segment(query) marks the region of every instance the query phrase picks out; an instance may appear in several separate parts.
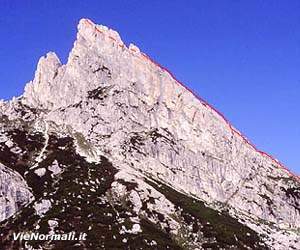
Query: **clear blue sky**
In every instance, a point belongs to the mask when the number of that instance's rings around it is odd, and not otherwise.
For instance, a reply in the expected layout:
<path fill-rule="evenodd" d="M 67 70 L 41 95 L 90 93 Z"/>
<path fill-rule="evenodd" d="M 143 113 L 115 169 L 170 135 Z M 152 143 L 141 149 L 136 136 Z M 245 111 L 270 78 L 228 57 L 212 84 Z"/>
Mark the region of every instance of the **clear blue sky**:
<path fill-rule="evenodd" d="M 91 1 L 1 0 L 0 5 L 0 98 L 7 99 L 22 94 L 25 83 L 33 78 L 34 71 L 39 57 L 50 51 L 55 51 L 64 63 L 75 39 L 78 20 L 82 17 L 88 17 L 97 23 L 101 23 L 118 30 L 126 43 L 133 42 L 157 61 L 168 68 L 182 81 L 219 110 L 259 148 L 275 156 L 296 173 L 300 175 L 300 24 L 300 0 L 275 1 L 271 0 L 223 0 L 165 1 L 158 0 L 144 1 L 133 0 L 107 1 Z"/>

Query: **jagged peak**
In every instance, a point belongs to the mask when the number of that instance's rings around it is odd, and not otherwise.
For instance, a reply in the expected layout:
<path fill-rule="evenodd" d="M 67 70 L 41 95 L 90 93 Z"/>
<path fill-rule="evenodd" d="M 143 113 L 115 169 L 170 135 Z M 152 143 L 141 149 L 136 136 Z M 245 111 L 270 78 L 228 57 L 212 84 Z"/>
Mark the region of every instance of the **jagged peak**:
<path fill-rule="evenodd" d="M 129 193 L 124 183 L 136 182 L 136 189 L 130 198 L 137 201 L 139 193 L 145 194 L 150 184 L 145 185 L 135 177 L 149 176 L 158 181 L 156 188 L 161 187 L 160 182 L 171 185 L 174 189 L 193 196 L 204 201 L 217 209 L 228 208 L 231 213 L 262 234 L 268 233 L 275 239 L 279 238 L 279 244 L 296 239 L 297 235 L 287 232 L 298 230 L 299 214 L 298 204 L 299 196 L 299 183 L 292 179 L 280 167 L 280 163 L 267 154 L 260 151 L 244 136 L 229 123 L 223 115 L 198 96 L 192 93 L 166 69 L 144 54 L 134 45 L 125 46 L 118 34 L 103 26 L 95 24 L 86 19 L 79 21 L 77 39 L 67 64 L 62 66 L 55 53 L 50 52 L 39 60 L 34 80 L 28 84 L 25 96 L 28 102 L 40 109 L 36 116 L 30 120 L 29 129 L 40 133 L 40 146 L 32 152 L 35 160 L 27 157 L 31 166 L 28 173 L 41 177 L 50 174 L 54 166 L 49 166 L 46 172 L 44 163 L 48 164 L 53 149 L 61 144 L 54 135 L 62 136 L 69 141 L 64 147 L 59 146 L 59 155 L 71 153 L 70 161 L 75 154 L 84 157 L 80 161 L 75 159 L 76 169 L 84 171 L 97 165 L 86 164 L 90 161 L 105 162 L 95 169 L 106 168 L 105 157 L 122 170 L 121 174 L 110 176 L 112 181 L 123 180 L 123 184 L 115 182 L 110 183 L 113 192 L 105 192 L 111 195 L 124 189 L 124 195 Z M 149 191 L 161 201 L 154 210 L 160 212 L 157 208 L 172 207 L 165 198 Z M 15 109 L 15 105 L 6 109 L 14 112 L 20 112 L 20 117 L 24 119 L 24 108 L 19 100 L 12 100 L 16 105 L 20 102 L 20 109 Z M 2 148 L 8 149 L 7 145 L 14 145 L 5 134 L 2 140 Z M 265 222 L 275 228 L 256 227 L 256 222 Z M 64 170 L 74 171 L 75 166 L 70 164 Z M 287 237 L 278 237 L 278 230 Z M 94 171 L 107 175 L 109 171 Z M 55 168 L 62 167 L 56 160 Z M 69 159 L 62 156 L 61 163 Z M 43 189 L 48 190 L 47 182 Z M 140 201 L 138 206 L 145 207 Z M 285 250 L 289 248 L 286 242 Z M 31 145 L 34 141 L 27 141 Z M 39 165 L 44 167 L 38 170 Z"/>
<path fill-rule="evenodd" d="M 56 53 L 51 51 L 46 54 L 46 55 L 41 57 L 38 62 L 37 69 L 38 69 L 45 66 L 53 66 L 57 67 L 61 66 L 61 63 L 59 58 L 56 54 Z"/>
<path fill-rule="evenodd" d="M 49 79 L 50 78 L 55 76 L 56 73 L 58 68 L 62 65 L 60 60 L 56 54 L 55 52 L 48 52 L 46 55 L 41 57 L 38 62 L 37 67 L 35 74 L 35 77 L 34 81 L 42 81 L 41 77 L 47 77 L 48 79 L 44 79 L 46 80 L 50 80 Z"/>
<path fill-rule="evenodd" d="M 130 44 L 127 48 L 117 32 L 103 25 L 94 24 L 90 19 L 84 18 L 79 21 L 78 27 L 77 40 L 70 55 L 68 65 L 69 69 L 68 72 L 70 79 L 74 80 L 79 75 L 78 70 L 82 68 L 82 64 L 80 65 L 72 62 L 72 59 L 83 53 L 90 52 L 91 45 L 102 48 L 101 53 L 108 52 L 104 62 L 109 64 L 113 54 L 118 64 L 117 70 L 123 65 L 131 66 L 127 64 L 128 59 L 127 54 L 123 59 L 123 64 L 120 64 L 121 51 L 119 54 L 120 48 L 141 59 L 142 63 L 133 64 L 130 70 L 126 68 L 126 72 L 135 70 L 133 68 L 144 67 L 143 63 L 149 64 L 162 70 L 169 76 L 168 78 L 177 83 L 187 90 L 206 107 L 218 115 L 222 123 L 227 124 L 233 134 L 236 134 L 256 151 L 266 159 L 270 159 L 280 166 L 292 176 L 299 180 L 299 177 L 291 173 L 284 165 L 265 153 L 260 151 L 244 136 L 230 124 L 228 120 L 219 112 L 197 95 L 190 90 L 183 84 L 170 72 L 165 68 L 159 65 L 146 55 L 140 51 L 136 45 Z M 76 81 L 69 84 L 69 88 L 63 86 L 59 86 L 60 82 L 57 82 L 57 86 L 51 87 L 52 82 L 61 66 L 59 59 L 54 52 L 50 52 L 40 59 L 38 64 L 34 80 L 26 85 L 24 96 L 32 103 L 49 108 L 52 104 L 55 107 L 64 106 L 80 101 L 82 93 L 87 92 L 92 85 L 85 82 L 81 82 L 87 86 L 78 86 Z M 129 77 L 134 76 L 132 79 L 136 76 L 130 72 Z M 92 60 L 87 63 L 99 63 Z M 69 97 L 69 100 L 64 100 L 64 97 Z M 87 51 L 82 51 L 83 47 Z M 140 71 L 137 76 L 140 77 Z M 157 96 L 153 96 L 153 100 Z M 58 89 L 53 91 L 56 87 Z M 110 47 L 107 51 L 107 47 Z"/>
<path fill-rule="evenodd" d="M 100 25 L 93 23 L 90 19 L 84 18 L 79 21 L 78 28 L 78 34 L 81 35 L 86 38 L 89 39 L 93 40 L 97 35 L 101 35 L 107 40 L 112 42 L 116 42 L 119 44 L 124 45 L 124 44 L 118 32 L 103 25 Z"/>
<path fill-rule="evenodd" d="M 102 25 L 96 24 L 89 19 L 85 18 L 83 18 L 79 21 L 78 28 L 77 38 L 78 40 L 81 36 L 82 37 L 89 41 L 93 43 L 96 43 L 100 41 L 95 38 L 99 37 L 102 38 L 101 42 L 105 41 L 104 42 L 117 45 L 118 48 L 121 48 L 127 50 L 131 53 L 136 54 L 134 53 L 142 54 L 140 50 L 135 44 L 131 43 L 130 43 L 128 47 L 126 45 L 122 40 L 122 39 L 118 32 L 104 25 Z"/>
<path fill-rule="evenodd" d="M 86 83 L 74 81 L 71 85 L 74 87 L 63 86 L 61 79 L 66 75 L 69 80 L 78 78 L 79 71 L 82 73 L 78 68 L 82 67 L 77 62 L 78 57 L 83 57 L 88 54 L 113 54 L 117 57 L 121 53 L 125 51 L 131 54 L 135 54 L 140 53 L 138 47 L 132 44 L 131 43 L 128 49 L 117 32 L 103 25 L 94 24 L 91 20 L 84 18 L 79 21 L 78 28 L 77 38 L 70 53 L 67 64 L 62 67 L 62 65 L 58 57 L 54 52 L 50 52 L 40 58 L 35 73 L 34 79 L 27 84 L 26 84 L 23 96 L 24 98 L 23 102 L 30 105 L 42 107 L 49 109 L 61 106 L 67 105 L 74 101 L 78 101 L 81 97 L 80 95 L 88 90 L 90 86 L 84 86 Z M 100 62 L 92 61 L 84 62 L 85 65 L 93 67 Z M 65 97 L 69 97 L 68 100 L 60 101 Z M 96 52 L 92 52 L 93 48 L 97 48 Z M 67 94 L 67 92 L 71 92 L 72 94 Z"/>
<path fill-rule="evenodd" d="M 62 66 L 61 62 L 56 53 L 52 52 L 48 52 L 46 55 L 41 57 L 38 62 L 36 72 L 35 70 L 35 75 L 33 80 L 26 84 L 24 91 L 23 97 L 26 104 L 30 104 L 34 106 L 39 105 L 42 107 L 43 105 L 41 101 L 46 93 L 50 91 L 53 81 L 58 74 L 58 69 Z"/>

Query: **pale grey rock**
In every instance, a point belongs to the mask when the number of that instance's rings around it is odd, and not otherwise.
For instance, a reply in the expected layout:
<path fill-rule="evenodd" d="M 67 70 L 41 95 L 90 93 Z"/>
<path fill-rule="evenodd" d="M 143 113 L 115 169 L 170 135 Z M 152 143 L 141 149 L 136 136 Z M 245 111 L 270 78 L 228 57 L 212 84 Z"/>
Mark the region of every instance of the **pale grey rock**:
<path fill-rule="evenodd" d="M 40 177 L 45 175 L 46 171 L 46 169 L 44 168 L 38 168 L 40 169 L 36 169 L 34 172 L 39 176 L 40 176 Z"/>
<path fill-rule="evenodd" d="M 119 171 L 115 176 L 116 181 L 112 183 L 111 189 L 112 195 L 111 197 L 115 197 L 116 199 L 121 200 L 127 197 L 129 201 L 133 204 L 133 211 L 140 216 L 147 217 L 141 209 L 143 204 L 147 204 L 147 211 L 152 212 L 158 213 L 164 215 L 165 223 L 161 223 L 156 217 L 150 217 L 149 220 L 156 224 L 160 224 L 164 229 L 168 227 L 170 228 L 170 234 L 177 235 L 180 228 L 180 224 L 173 218 L 176 213 L 175 205 L 169 201 L 165 196 L 156 190 L 150 185 L 145 182 L 142 175 L 135 171 L 131 169 L 126 168 Z M 140 232 L 140 227 L 138 227 L 139 221 L 138 216 L 132 229 L 128 229 L 124 228 L 122 232 L 133 233 Z M 130 183 L 134 183 L 138 186 L 135 189 L 128 192 L 126 186 L 120 183 L 120 180 Z M 147 202 L 151 199 L 154 199 L 154 203 Z"/>
<path fill-rule="evenodd" d="M 42 199 L 41 201 L 37 201 L 34 203 L 34 207 L 36 211 L 36 214 L 40 216 L 42 216 L 51 208 L 51 204 L 50 200 L 46 199 Z"/>
<path fill-rule="evenodd" d="M 53 229 L 58 226 L 58 222 L 55 220 L 48 220 L 48 225 L 49 225 L 51 229 Z"/>
<path fill-rule="evenodd" d="M 8 148 L 12 148 L 14 145 L 14 143 L 12 141 L 8 140 L 5 142 L 5 144 Z"/>
<path fill-rule="evenodd" d="M 291 192 L 300 188 L 299 180 L 293 177 L 274 160 L 256 150 L 217 112 L 184 88 L 167 72 L 148 59 L 135 45 L 125 46 L 118 33 L 103 26 L 96 25 L 83 18 L 78 25 L 77 38 L 66 65 L 62 65 L 54 53 L 50 53 L 40 59 L 33 81 L 27 84 L 23 96 L 10 102 L 0 102 L 0 111 L 10 115 L 11 119 L 19 117 L 18 113 L 13 111 L 13 107 L 20 104 L 43 110 L 38 118 L 46 124 L 52 124 L 52 129 L 69 134 L 76 139 L 77 151 L 91 162 L 99 160 L 99 155 L 105 155 L 122 170 L 134 169 L 170 185 L 175 189 L 198 198 L 215 208 L 228 208 L 234 217 L 242 218 L 248 226 L 261 233 L 272 231 L 267 240 L 276 249 L 281 249 L 279 245 L 288 248 L 292 246 L 300 248 L 300 243 L 289 243 L 290 237 L 299 237 L 300 213 L 298 194 Z M 164 214 L 171 212 L 164 207 L 165 201 L 163 198 L 154 209 L 166 210 Z M 143 191 L 131 194 L 137 205 L 143 195 Z M 125 189 L 118 184 L 111 189 L 121 195 Z M 30 113 L 27 119 L 34 119 L 34 115 Z M 262 220 L 266 223 L 257 227 Z M 37 129 L 44 126 L 37 123 Z"/>
<path fill-rule="evenodd" d="M 59 165 L 56 159 L 52 164 L 52 165 L 49 166 L 48 169 L 50 171 L 54 174 L 52 175 L 57 175 L 61 173 L 62 171 L 62 169 Z"/>
<path fill-rule="evenodd" d="M 25 89 L 24 96 L 28 101 L 27 105 L 37 105 L 41 108 L 47 107 L 43 105 L 43 102 L 50 102 L 51 107 L 51 101 L 49 101 L 49 95 L 53 87 L 51 83 L 55 79 L 58 74 L 58 71 L 61 65 L 59 60 L 55 53 L 51 52 L 46 55 L 46 56 L 41 58 L 38 63 L 37 69 L 35 73 L 35 79 L 31 82 L 26 85 Z"/>
<path fill-rule="evenodd" d="M 33 200 L 32 194 L 23 178 L 17 173 L 11 170 L 2 164 L 0 162 L 0 222 L 8 218 L 14 214 L 24 205 Z"/>

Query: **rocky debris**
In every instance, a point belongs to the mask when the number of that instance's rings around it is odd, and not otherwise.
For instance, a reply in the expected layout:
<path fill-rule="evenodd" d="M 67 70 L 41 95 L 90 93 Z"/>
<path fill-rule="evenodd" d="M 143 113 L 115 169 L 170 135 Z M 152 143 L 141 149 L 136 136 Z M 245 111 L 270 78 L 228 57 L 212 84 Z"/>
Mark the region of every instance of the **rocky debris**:
<path fill-rule="evenodd" d="M 11 232 L 33 230 L 37 227 L 44 232 L 54 231 L 67 232 L 73 229 L 88 232 L 88 242 L 57 243 L 53 242 L 26 242 L 33 247 L 65 248 L 77 246 L 104 249 L 125 249 L 134 246 L 138 249 L 221 249 L 300 249 L 299 227 L 300 223 L 300 183 L 298 178 L 291 175 L 269 156 L 258 151 L 215 110 L 202 100 L 197 98 L 183 86 L 178 83 L 170 73 L 152 61 L 134 45 L 126 47 L 117 32 L 93 23 L 87 19 L 79 21 L 77 37 L 66 65 L 62 65 L 54 53 L 49 53 L 39 61 L 34 80 L 27 84 L 23 95 L 8 102 L 0 102 L 0 162 L 24 179 L 20 186 L 27 183 L 28 187 L 24 186 L 28 193 L 32 193 L 35 201 L 25 200 L 23 205 L 16 207 L 13 213 L 19 210 L 19 214 L 5 214 L 2 233 L 3 243 L 7 248 L 24 246 L 24 242 L 10 242 Z M 13 194 L 11 203 L 17 202 Z"/>
<path fill-rule="evenodd" d="M 40 216 L 43 216 L 51 207 L 51 203 L 50 201 L 46 199 L 42 199 L 40 202 L 36 202 L 34 205 L 35 211 L 36 209 L 36 214 Z"/>

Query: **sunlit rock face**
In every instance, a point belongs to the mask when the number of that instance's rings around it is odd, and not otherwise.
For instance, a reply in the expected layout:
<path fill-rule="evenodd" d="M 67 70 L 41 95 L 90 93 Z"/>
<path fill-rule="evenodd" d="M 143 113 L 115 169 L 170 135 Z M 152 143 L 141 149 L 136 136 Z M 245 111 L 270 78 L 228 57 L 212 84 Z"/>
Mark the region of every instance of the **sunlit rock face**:
<path fill-rule="evenodd" d="M 128 47 L 123 43 L 118 33 L 103 26 L 94 24 L 88 18 L 79 21 L 77 37 L 66 65 L 62 65 L 56 55 L 52 52 L 41 58 L 38 64 L 34 80 L 26 85 L 24 95 L 9 102 L 1 102 L 2 123 L 11 134 L 11 143 L 20 144 L 20 152 L 13 152 L 0 158 L 0 162 L 25 178 L 13 177 L 23 191 L 22 204 L 29 204 L 24 211 L 19 205 L 11 211 L 22 211 L 16 218 L 0 210 L 2 220 L 9 218 L 4 227 L 8 228 L 6 238 L 13 229 L 27 230 L 18 226 L 18 222 L 24 220 L 22 213 L 36 215 L 41 218 L 50 217 L 58 223 L 57 229 L 66 230 L 63 225 L 70 223 L 78 229 L 88 230 L 88 225 L 97 227 L 97 212 L 83 226 L 77 227 L 67 220 L 58 218 L 54 208 L 62 200 L 75 202 L 79 208 L 78 216 L 84 216 L 93 204 L 83 208 L 80 200 L 83 196 L 92 197 L 111 207 L 105 213 L 113 215 L 103 225 L 114 227 L 113 235 L 105 234 L 103 229 L 96 231 L 105 237 L 98 242 L 90 235 L 89 247 L 103 247 L 107 249 L 117 249 L 113 245 L 129 247 L 132 237 L 139 235 L 141 241 L 136 242 L 143 249 L 150 247 L 161 249 L 199 249 L 204 248 L 247 249 L 300 249 L 299 227 L 300 223 L 300 185 L 297 177 L 293 177 L 274 160 L 253 148 L 221 115 L 182 86 L 165 70 L 154 63 L 133 44 Z M 76 183 L 68 183 L 68 172 L 72 169 L 80 174 Z M 63 185 L 74 186 L 69 196 L 55 186 L 57 182 Z M 64 208 L 66 219 L 75 211 L 68 211 L 68 206 L 63 202 L 60 209 Z M 47 221 L 31 219 L 32 227 Z M 89 168 L 96 172 L 94 176 L 86 175 Z M 128 210 L 126 215 L 115 214 L 119 210 Z M 34 142 L 35 147 L 25 148 L 29 141 Z M 24 134 L 21 140 L 12 133 Z M 94 194 L 79 191 L 84 187 Z M 16 196 L 12 195 L 8 199 L 17 201 Z M 130 221 L 130 228 L 126 228 L 126 221 Z M 102 169 L 106 169 L 107 174 L 103 176 Z M 111 241 L 110 237 L 116 237 L 117 241 Z M 125 199 L 130 206 L 123 205 Z M 38 182 L 43 188 L 36 188 Z M 5 246 L 11 246 L 8 239 Z M 102 183 L 101 178 L 109 178 Z M 32 192 L 34 201 L 29 198 Z M 17 160 L 8 161 L 10 157 Z"/>

